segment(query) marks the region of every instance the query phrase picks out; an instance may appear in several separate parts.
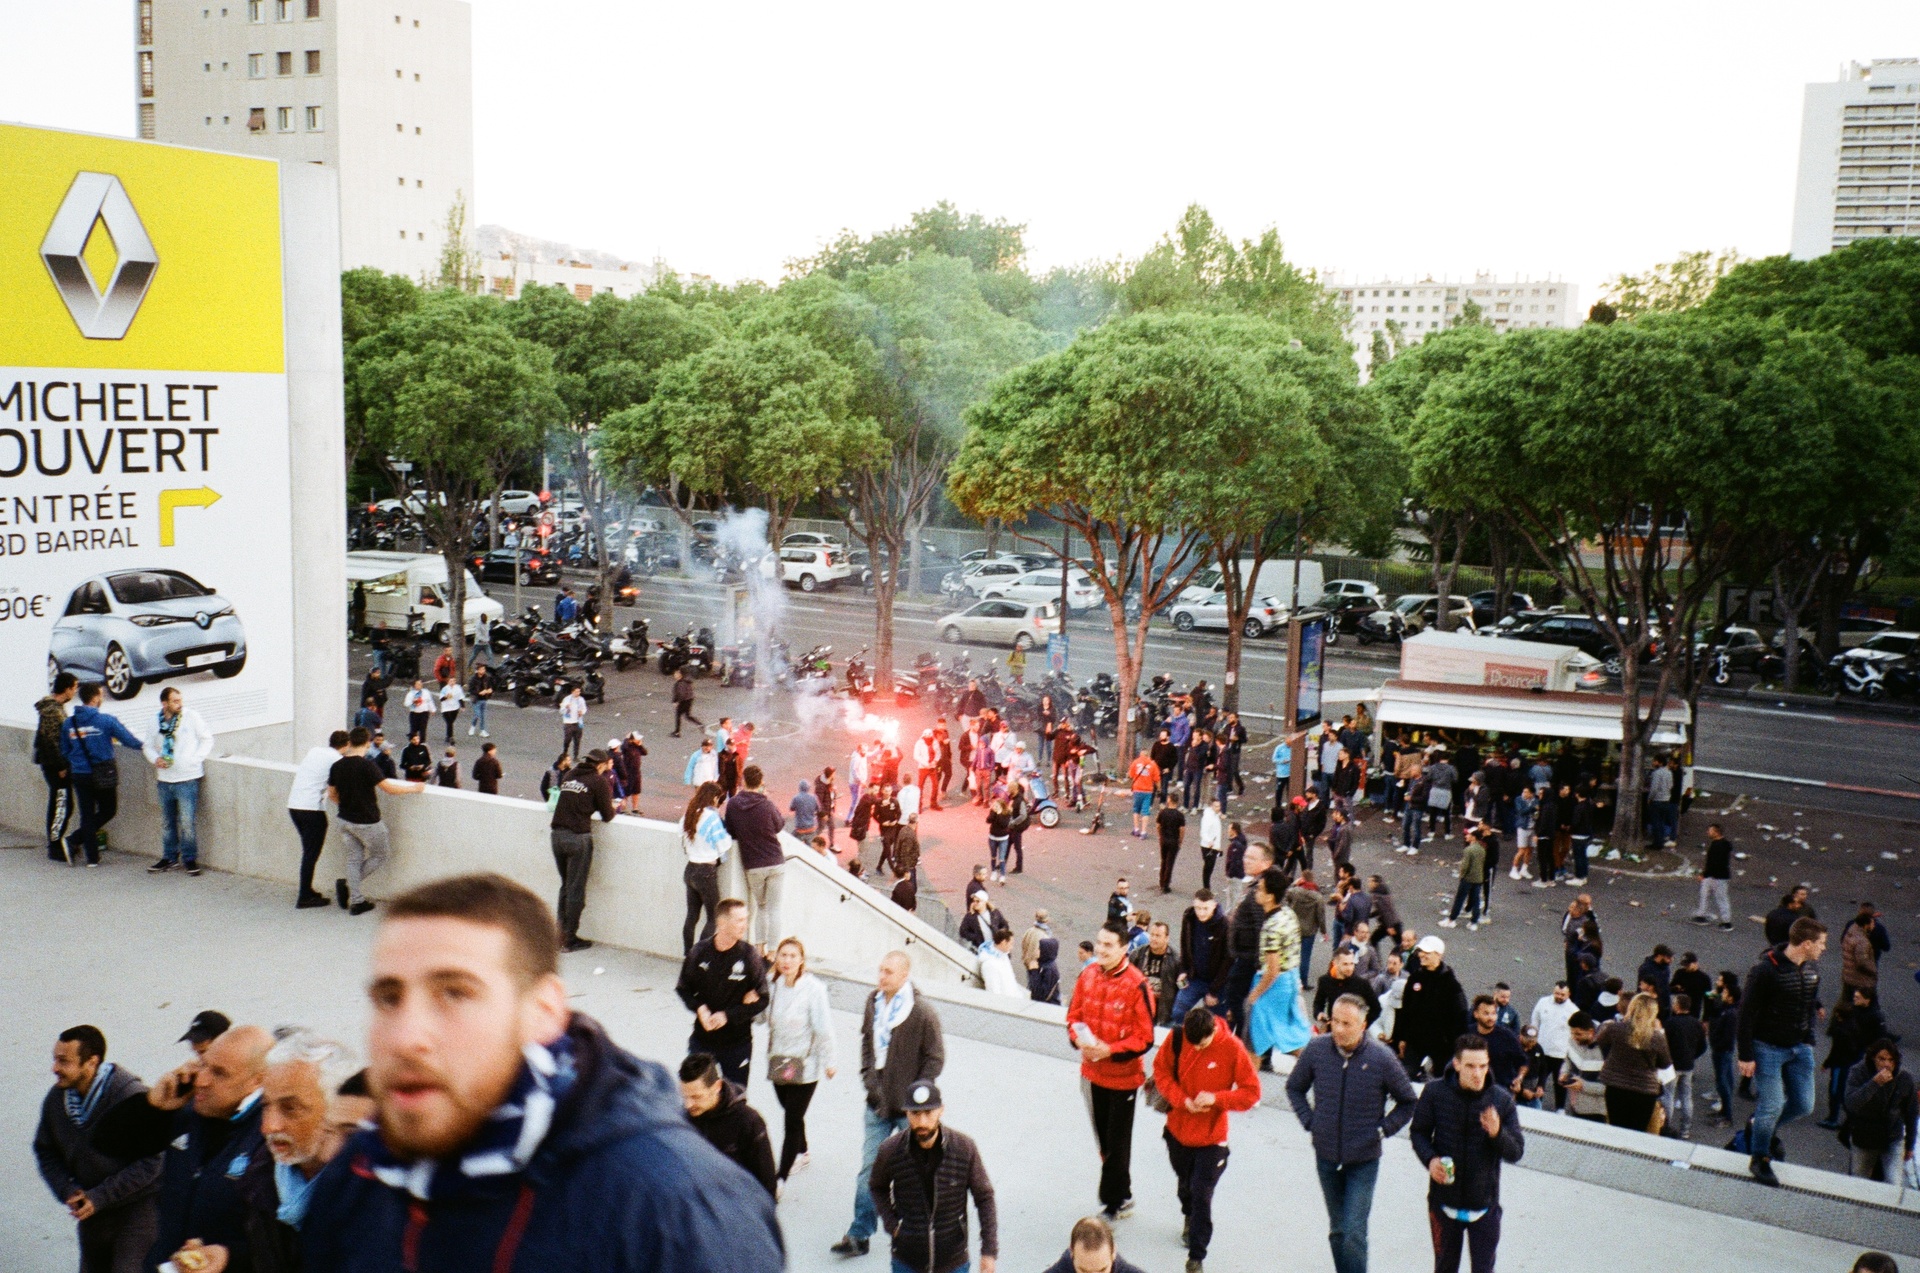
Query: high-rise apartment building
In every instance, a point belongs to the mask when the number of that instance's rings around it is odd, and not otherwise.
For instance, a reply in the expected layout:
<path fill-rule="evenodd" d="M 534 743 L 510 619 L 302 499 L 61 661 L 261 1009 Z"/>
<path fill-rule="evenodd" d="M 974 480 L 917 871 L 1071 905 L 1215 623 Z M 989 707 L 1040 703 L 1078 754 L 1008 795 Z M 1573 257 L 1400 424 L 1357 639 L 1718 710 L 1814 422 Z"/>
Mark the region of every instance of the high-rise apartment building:
<path fill-rule="evenodd" d="M 1916 182 L 1916 143 L 1920 141 L 1920 58 L 1900 58 L 1848 64 L 1837 81 L 1806 86 L 1791 252 L 1796 259 L 1811 259 L 1862 238 L 1920 235 L 1920 182 Z"/>
<path fill-rule="evenodd" d="M 483 291 L 509 299 L 529 285 L 559 285 L 584 301 L 603 291 L 627 300 L 651 288 L 663 273 L 662 265 L 629 261 L 607 253 L 527 236 L 498 226 L 483 225 L 478 228 L 476 240 Z"/>
<path fill-rule="evenodd" d="M 1362 364 L 1366 364 L 1373 331 L 1385 331 L 1388 323 L 1398 323 L 1401 341 L 1415 344 L 1433 331 L 1459 320 L 1469 302 L 1478 307 L 1482 319 L 1498 330 L 1576 326 L 1585 318 L 1578 306 L 1578 286 L 1556 279 L 1529 279 L 1501 280 L 1491 274 L 1477 274 L 1472 281 L 1436 280 L 1429 275 L 1416 281 L 1394 280 L 1348 284 L 1334 277 L 1325 281 L 1329 290 L 1349 311 L 1346 337 L 1357 347 Z"/>
<path fill-rule="evenodd" d="M 320 164 L 337 169 L 341 203 L 342 262 L 417 278 L 436 274 L 449 212 L 457 202 L 474 203 L 470 6 L 458 0 L 135 0 L 137 135 L 169 143 Z"/>

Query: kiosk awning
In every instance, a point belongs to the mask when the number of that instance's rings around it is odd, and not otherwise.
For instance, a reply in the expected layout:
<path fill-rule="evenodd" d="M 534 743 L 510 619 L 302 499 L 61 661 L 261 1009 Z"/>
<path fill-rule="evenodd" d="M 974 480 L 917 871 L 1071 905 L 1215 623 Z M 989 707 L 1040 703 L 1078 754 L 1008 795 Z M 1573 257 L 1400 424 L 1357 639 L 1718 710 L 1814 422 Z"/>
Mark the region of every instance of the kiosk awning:
<path fill-rule="evenodd" d="M 1621 700 L 1618 696 L 1581 693 L 1542 693 L 1390 681 L 1380 689 L 1376 717 L 1384 724 L 1490 731 L 1512 734 L 1621 741 Z M 1685 703 L 1670 699 L 1651 741 L 1660 747 L 1684 744 L 1689 718 Z"/>

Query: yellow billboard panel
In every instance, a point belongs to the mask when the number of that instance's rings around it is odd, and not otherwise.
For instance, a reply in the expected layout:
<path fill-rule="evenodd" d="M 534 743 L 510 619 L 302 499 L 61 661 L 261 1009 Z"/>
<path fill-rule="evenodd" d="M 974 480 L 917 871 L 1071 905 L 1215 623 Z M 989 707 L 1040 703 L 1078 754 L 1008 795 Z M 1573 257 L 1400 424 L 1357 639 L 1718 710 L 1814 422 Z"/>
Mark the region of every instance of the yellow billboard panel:
<path fill-rule="evenodd" d="M 0 296 L 0 366 L 283 374 L 284 339 L 278 166 L 274 161 L 12 125 L 0 127 Z"/>

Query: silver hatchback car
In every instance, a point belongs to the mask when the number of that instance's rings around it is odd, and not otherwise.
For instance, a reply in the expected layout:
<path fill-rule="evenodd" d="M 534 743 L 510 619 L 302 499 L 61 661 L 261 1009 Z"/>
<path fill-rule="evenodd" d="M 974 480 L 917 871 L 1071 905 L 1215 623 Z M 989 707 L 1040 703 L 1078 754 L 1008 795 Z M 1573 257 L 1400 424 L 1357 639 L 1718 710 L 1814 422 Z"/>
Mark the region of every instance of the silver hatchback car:
<path fill-rule="evenodd" d="M 239 674 L 248 656 L 244 629 L 231 604 L 183 572 L 167 569 L 139 569 L 110 572 L 89 578 L 76 587 L 51 633 L 48 666 L 49 679 L 66 670 L 85 680 L 99 680 L 115 699 L 133 698 L 145 682 L 206 670 L 223 679 Z"/>

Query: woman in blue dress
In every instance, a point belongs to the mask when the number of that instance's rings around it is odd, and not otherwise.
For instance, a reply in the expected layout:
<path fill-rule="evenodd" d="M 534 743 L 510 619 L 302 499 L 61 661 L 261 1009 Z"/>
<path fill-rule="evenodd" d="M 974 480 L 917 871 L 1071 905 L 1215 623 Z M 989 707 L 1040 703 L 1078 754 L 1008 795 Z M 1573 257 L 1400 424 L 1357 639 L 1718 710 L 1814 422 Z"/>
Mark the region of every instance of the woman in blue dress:
<path fill-rule="evenodd" d="M 1257 900 L 1267 914 L 1259 935 L 1259 950 L 1262 966 L 1245 1003 L 1253 1053 L 1265 1063 L 1273 1051 L 1296 1053 L 1305 1046 L 1312 1034 L 1311 1024 L 1302 1005 L 1298 970 L 1301 947 L 1298 919 L 1270 888 L 1283 886 L 1277 868 L 1264 874 L 1256 885 Z"/>

